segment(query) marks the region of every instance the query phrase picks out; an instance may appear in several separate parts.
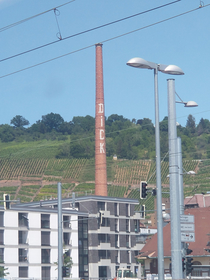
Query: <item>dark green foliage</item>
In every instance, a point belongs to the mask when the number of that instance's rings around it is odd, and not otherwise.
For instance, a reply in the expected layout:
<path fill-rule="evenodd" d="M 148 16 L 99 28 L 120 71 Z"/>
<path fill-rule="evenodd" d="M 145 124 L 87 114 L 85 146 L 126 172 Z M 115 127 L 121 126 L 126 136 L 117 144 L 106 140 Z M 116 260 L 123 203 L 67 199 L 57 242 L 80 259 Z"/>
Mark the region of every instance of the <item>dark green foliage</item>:
<path fill-rule="evenodd" d="M 23 127 L 27 125 L 29 125 L 29 121 L 25 119 L 25 118 L 19 115 L 17 115 L 11 120 L 10 124 L 13 124 L 14 126 L 15 127 L 19 127 L 17 128 Z"/>
<path fill-rule="evenodd" d="M 7 143 L 11 142 L 11 146 L 1 150 L 1 157 L 8 155 L 24 158 L 56 158 L 60 159 L 83 158 L 94 158 L 95 151 L 95 118 L 88 115 L 84 117 L 76 116 L 69 122 L 65 122 L 59 114 L 51 113 L 41 117 L 43 118 L 28 128 L 22 128 L 28 121 L 19 115 L 11 119 L 14 126 L 4 125 L 0 125 L 0 137 L 1 143 Z M 116 154 L 119 159 L 129 159 L 133 160 L 146 159 L 155 159 L 155 126 L 149 118 L 145 118 L 131 121 L 121 115 L 113 114 L 105 120 L 106 128 L 106 156 L 111 157 Z M 182 138 L 182 144 L 183 158 L 191 159 L 210 158 L 210 121 L 202 118 L 196 127 L 194 116 L 189 115 L 187 120 L 186 127 L 177 126 L 177 135 Z M 165 117 L 160 123 L 160 135 L 161 157 L 164 157 L 168 151 L 168 117 Z M 13 146 L 17 143 L 22 144 L 21 153 L 19 148 Z M 18 150 L 18 154 L 14 153 L 14 150 Z M 34 144 L 26 146 L 29 142 Z M 41 141 L 43 145 L 39 143 L 37 141 Z"/>
<path fill-rule="evenodd" d="M 43 116 L 42 117 L 42 121 L 41 121 L 44 125 L 46 129 L 46 131 L 52 131 L 54 128 L 57 132 L 58 131 L 60 127 L 64 122 L 63 118 L 58 114 L 51 113 Z"/>

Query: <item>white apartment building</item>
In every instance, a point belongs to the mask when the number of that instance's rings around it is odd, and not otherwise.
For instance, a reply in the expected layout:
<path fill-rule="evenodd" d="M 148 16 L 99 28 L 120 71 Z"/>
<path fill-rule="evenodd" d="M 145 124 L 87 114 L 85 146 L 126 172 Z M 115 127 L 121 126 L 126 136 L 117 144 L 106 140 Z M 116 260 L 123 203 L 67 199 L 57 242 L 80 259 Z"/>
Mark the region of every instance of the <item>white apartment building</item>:
<path fill-rule="evenodd" d="M 114 278 L 117 270 L 120 266 L 131 268 L 136 274 L 138 267 L 135 257 L 143 246 L 136 241 L 139 234 L 140 213 L 135 212 L 135 205 L 138 205 L 138 200 L 97 196 L 84 196 L 73 199 L 69 198 L 62 200 L 62 220 L 63 250 L 72 258 L 73 264 L 70 273 L 70 278 Z M 55 199 L 29 203 L 19 204 L 12 204 L 10 209 L 6 210 L 1 205 L 0 212 L 0 257 L 2 261 L 1 265 L 8 269 L 9 274 L 5 278 L 9 279 L 20 278 L 29 278 L 47 280 L 56 279 L 58 274 L 57 266 L 58 256 L 58 201 Z"/>
<path fill-rule="evenodd" d="M 57 278 L 58 246 L 58 225 L 57 200 L 49 207 L 34 207 L 35 203 L 17 205 L 11 206 L 11 209 L 7 210 L 0 208 L 0 257 L 3 262 L 2 266 L 9 269 L 6 271 L 9 273 L 6 278 L 35 278 L 44 279 Z M 64 251 L 72 258 L 73 264 L 70 272 L 75 278 L 79 278 L 79 271 L 78 267 L 79 263 L 78 252 L 78 216 L 83 217 L 87 217 L 87 213 L 80 213 L 79 211 L 71 209 L 63 209 L 62 213 L 63 221 L 63 243 Z"/>

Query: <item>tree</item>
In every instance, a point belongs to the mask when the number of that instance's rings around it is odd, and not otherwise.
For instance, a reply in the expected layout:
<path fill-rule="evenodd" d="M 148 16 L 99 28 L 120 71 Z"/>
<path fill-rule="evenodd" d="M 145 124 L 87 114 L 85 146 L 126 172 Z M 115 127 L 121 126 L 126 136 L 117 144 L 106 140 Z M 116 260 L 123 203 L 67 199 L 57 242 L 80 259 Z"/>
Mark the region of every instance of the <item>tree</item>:
<path fill-rule="evenodd" d="M 186 125 L 186 129 L 187 127 L 193 135 L 195 132 L 195 126 L 196 128 L 195 122 L 195 118 L 190 114 L 189 114 Z"/>
<path fill-rule="evenodd" d="M 23 117 L 19 115 L 16 115 L 10 122 L 10 124 L 12 124 L 16 127 L 21 128 L 27 125 L 29 125 L 29 121 L 27 120 Z"/>
<path fill-rule="evenodd" d="M 43 116 L 42 117 L 42 121 L 41 121 L 46 127 L 48 131 L 52 131 L 54 128 L 57 132 L 59 130 L 60 126 L 64 123 L 64 119 L 60 116 L 60 114 L 51 113 Z"/>
<path fill-rule="evenodd" d="M 3 124 L 0 128 L 0 138 L 2 142 L 10 142 L 14 140 L 15 138 L 14 128 L 6 124 L 4 126 Z"/>
<path fill-rule="evenodd" d="M 68 267 L 69 269 L 70 270 L 73 264 L 72 258 L 70 256 L 70 250 L 65 250 L 65 252 L 63 254 L 63 265 L 64 267 Z M 54 264 L 58 266 L 58 262 L 54 262 Z"/>
<path fill-rule="evenodd" d="M 0 278 L 3 278 L 9 274 L 9 272 L 7 272 L 8 268 L 3 267 L 5 266 L 0 266 Z M 1 259 L 0 257 L 0 262 L 1 264 L 4 263 Z"/>

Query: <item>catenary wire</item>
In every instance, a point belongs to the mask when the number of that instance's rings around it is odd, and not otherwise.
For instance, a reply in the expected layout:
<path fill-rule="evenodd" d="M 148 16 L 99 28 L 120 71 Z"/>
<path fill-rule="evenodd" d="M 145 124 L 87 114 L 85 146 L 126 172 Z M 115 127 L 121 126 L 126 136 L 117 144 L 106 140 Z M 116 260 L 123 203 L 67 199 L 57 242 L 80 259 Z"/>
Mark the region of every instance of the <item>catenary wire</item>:
<path fill-rule="evenodd" d="M 45 11 L 30 17 L 24 19 L 17 22 L 11 24 L 4 27 L 0 28 L 0 32 L 2 32 L 6 30 L 16 26 L 30 20 L 34 18 L 42 15 L 49 12 L 59 8 L 70 3 L 75 1 L 76 0 L 72 0 L 70 1 L 65 3 L 58 6 Z"/>
<path fill-rule="evenodd" d="M 172 2 L 147 10 L 130 16 L 120 19 L 104 24 L 81 32 L 71 35 L 68 36 L 58 40 L 53 41 L 48 43 L 34 48 L 20 53 L 6 58 L 0 60 L 0 62 L 2 62 L 28 53 L 46 47 L 64 40 L 68 39 L 84 34 L 101 28 L 117 23 L 131 18 L 134 17 L 150 12 L 164 7 L 175 3 L 180 1 L 182 0 L 177 0 L 173 2 Z"/>
<path fill-rule="evenodd" d="M 187 14 L 198 10 L 200 7 L 193 9 L 179 14 L 165 19 L 148 25 L 142 27 L 125 33 L 119 35 L 105 40 L 101 41 L 101 43 L 105 43 L 122 37 L 147 28 L 154 26 L 159 24 L 176 18 Z M 80 51 L 85 50 L 94 46 L 96 45 L 94 44 L 90 44 L 92 45 L 86 46 L 84 47 L 56 57 L 50 59 L 27 67 L 4 75 L 0 76 L 0 78 L 4 78 L 11 75 L 16 74 L 23 71 L 45 64 L 54 60 L 60 59 L 61 58 L 75 53 Z M 201 7 L 204 8 L 210 5 L 210 4 L 208 4 L 206 5 Z M 1 59 L 0 63 L 2 61 Z M 60 39 L 59 41 L 61 41 Z M 10 58 L 12 58 L 11 56 Z"/>

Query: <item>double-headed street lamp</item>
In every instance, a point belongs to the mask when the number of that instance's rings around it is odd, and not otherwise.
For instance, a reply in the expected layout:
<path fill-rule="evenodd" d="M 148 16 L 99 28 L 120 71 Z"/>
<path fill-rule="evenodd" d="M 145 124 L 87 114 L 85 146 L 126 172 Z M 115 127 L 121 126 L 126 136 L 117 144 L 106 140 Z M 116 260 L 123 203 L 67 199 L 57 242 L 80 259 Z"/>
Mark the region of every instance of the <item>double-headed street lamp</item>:
<path fill-rule="evenodd" d="M 173 279 L 178 279 L 183 278 L 182 263 L 182 257 L 181 250 L 185 251 L 184 250 L 184 245 L 183 241 L 181 247 L 181 237 L 180 214 L 183 215 L 184 213 L 184 207 L 183 180 L 182 176 L 183 172 L 182 169 L 181 146 L 181 139 L 177 137 L 176 118 L 175 93 L 181 101 L 177 102 L 185 105 L 185 107 L 194 107 L 198 106 L 196 102 L 192 101 L 184 102 L 178 95 L 175 91 L 175 83 L 174 79 L 167 79 L 168 89 L 168 130 L 169 152 L 169 167 L 170 189 L 170 204 L 171 226 L 171 249 L 172 271 L 172 275 Z"/>
<path fill-rule="evenodd" d="M 162 73 L 174 75 L 182 75 L 185 73 L 178 66 L 172 65 L 168 65 L 158 64 L 151 62 L 145 60 L 141 58 L 131 58 L 127 63 L 128 66 L 144 69 L 149 69 L 154 70 L 154 82 L 155 104 L 155 132 L 156 154 L 156 177 L 157 199 L 157 219 L 158 241 L 158 280 L 164 280 L 164 262 L 163 239 L 163 231 L 162 210 L 162 201 L 161 178 L 161 172 L 160 143 L 159 120 L 159 111 L 158 88 L 158 71 L 161 71 Z"/>

